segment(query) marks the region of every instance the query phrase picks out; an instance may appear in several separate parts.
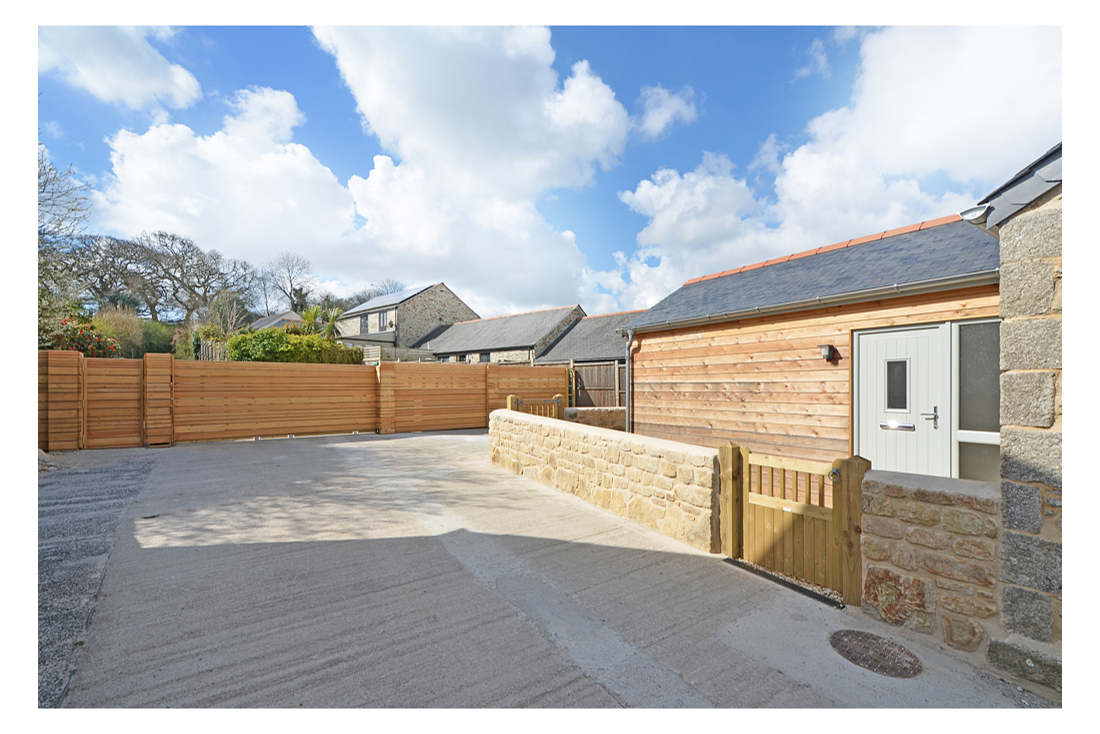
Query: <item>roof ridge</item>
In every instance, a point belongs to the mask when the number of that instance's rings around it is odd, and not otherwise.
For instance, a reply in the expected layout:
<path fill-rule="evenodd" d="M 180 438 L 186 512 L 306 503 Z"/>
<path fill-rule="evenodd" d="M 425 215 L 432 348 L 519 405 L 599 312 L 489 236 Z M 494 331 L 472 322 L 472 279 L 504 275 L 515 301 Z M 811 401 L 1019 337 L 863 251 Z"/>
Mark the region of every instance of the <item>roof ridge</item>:
<path fill-rule="evenodd" d="M 552 307 L 510 314 L 506 314 L 490 317 L 483 317 L 481 318 L 454 322 L 449 325 L 455 325 L 506 318 L 558 310 L 572 309 L 579 306 L 579 303 L 565 306 Z"/>
<path fill-rule="evenodd" d="M 648 309 L 637 309 L 633 310 L 627 310 L 618 312 L 614 312 L 602 314 L 588 315 L 581 318 L 586 319 L 601 318 L 605 317 L 629 314 L 642 312 Z"/>
<path fill-rule="evenodd" d="M 807 250 L 743 266 L 738 268 L 710 274 L 690 279 L 684 282 L 684 286 L 729 275 L 735 274 L 784 262 L 883 239 L 920 230 L 928 229 L 962 220 L 958 213 L 942 217 L 888 230 L 873 234 Z"/>

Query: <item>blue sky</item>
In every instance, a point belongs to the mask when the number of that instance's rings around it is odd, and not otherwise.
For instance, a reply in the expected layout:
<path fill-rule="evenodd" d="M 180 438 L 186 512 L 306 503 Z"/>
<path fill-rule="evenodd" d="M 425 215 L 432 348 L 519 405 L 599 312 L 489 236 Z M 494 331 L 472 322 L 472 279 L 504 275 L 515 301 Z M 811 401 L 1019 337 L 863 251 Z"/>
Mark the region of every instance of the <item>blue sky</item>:
<path fill-rule="evenodd" d="M 288 249 L 311 258 L 320 287 L 345 293 L 388 276 L 410 283 L 444 280 L 483 315 L 580 301 L 590 313 L 651 305 L 685 278 L 958 211 L 1061 138 L 1061 39 L 1057 29 L 819 28 L 555 28 L 544 30 L 341 29 L 196 27 L 171 29 L 45 28 L 39 34 L 39 136 L 58 165 L 73 165 L 94 190 L 93 230 L 127 237 L 146 229 L 169 229 L 258 265 Z M 1032 99 L 1028 109 L 1007 119 L 998 110 L 998 93 Z M 992 92 L 979 99 L 957 82 L 980 69 Z"/>

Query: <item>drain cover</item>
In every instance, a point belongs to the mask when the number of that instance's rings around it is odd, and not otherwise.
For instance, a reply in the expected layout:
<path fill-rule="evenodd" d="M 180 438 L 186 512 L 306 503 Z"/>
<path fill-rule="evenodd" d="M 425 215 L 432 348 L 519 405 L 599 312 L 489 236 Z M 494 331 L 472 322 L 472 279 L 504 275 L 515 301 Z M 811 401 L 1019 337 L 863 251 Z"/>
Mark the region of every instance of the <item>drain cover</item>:
<path fill-rule="evenodd" d="M 920 674 L 922 670 L 921 662 L 915 655 L 904 647 L 886 638 L 870 633 L 853 630 L 838 630 L 831 634 L 829 640 L 831 645 L 842 657 L 859 666 L 882 675 L 898 678 L 911 678 Z"/>

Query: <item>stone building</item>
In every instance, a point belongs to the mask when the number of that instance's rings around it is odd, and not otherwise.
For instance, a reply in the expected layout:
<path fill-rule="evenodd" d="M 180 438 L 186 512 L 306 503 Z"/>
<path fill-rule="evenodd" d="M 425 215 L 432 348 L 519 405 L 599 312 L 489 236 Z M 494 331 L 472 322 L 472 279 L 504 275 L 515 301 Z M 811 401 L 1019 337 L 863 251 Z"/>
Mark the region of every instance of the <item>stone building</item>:
<path fill-rule="evenodd" d="M 415 344 L 432 331 L 455 322 L 478 318 L 477 314 L 441 282 L 407 289 L 396 293 L 378 296 L 345 312 L 337 322 L 339 339 L 345 345 L 363 348 L 366 356 L 373 356 L 373 361 L 432 359 L 431 353 L 413 349 Z"/>
<path fill-rule="evenodd" d="M 962 215 L 999 238 L 1001 271 L 1000 412 L 1000 469 L 1003 534 L 1001 573 L 1001 615 L 1007 638 L 990 642 L 987 661 L 996 669 L 1059 690 L 1061 686 L 1062 552 L 1062 219 L 1061 146 L 1060 142 Z"/>
<path fill-rule="evenodd" d="M 586 314 L 579 305 L 562 307 L 489 318 L 464 321 L 438 327 L 413 346 L 433 353 L 438 360 L 446 362 L 493 362 L 530 363 L 564 332 Z"/>

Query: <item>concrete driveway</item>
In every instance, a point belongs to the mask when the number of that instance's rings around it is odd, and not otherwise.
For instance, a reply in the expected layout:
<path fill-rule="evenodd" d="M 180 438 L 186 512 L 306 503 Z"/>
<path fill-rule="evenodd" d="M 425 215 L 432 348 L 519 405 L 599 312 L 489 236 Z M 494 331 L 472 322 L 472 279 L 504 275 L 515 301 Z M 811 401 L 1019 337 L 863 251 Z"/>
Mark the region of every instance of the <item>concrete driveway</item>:
<path fill-rule="evenodd" d="M 914 639 L 900 640 L 923 660 L 924 673 L 907 681 L 881 676 L 846 662 L 827 644 L 830 631 L 848 628 L 890 633 L 852 610 L 836 610 L 549 488 L 489 465 L 485 432 L 392 436 L 351 436 L 181 445 L 173 448 L 82 452 L 81 462 L 118 466 L 151 461 L 143 487 L 121 512 L 110 561 L 63 706 L 323 707 L 708 706 L 1021 706 L 1042 702 Z M 49 475 L 52 482 L 83 481 L 89 472 L 64 470 Z"/>

